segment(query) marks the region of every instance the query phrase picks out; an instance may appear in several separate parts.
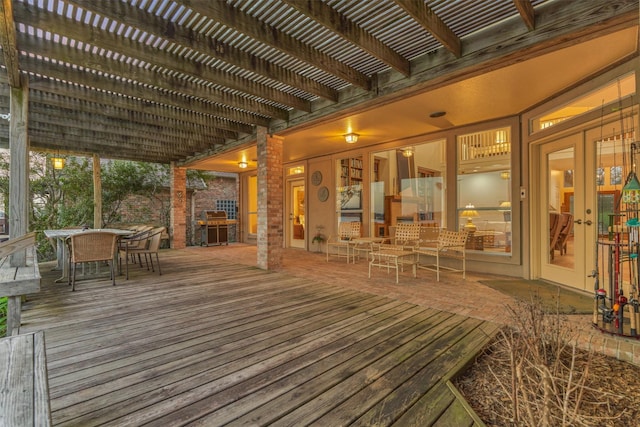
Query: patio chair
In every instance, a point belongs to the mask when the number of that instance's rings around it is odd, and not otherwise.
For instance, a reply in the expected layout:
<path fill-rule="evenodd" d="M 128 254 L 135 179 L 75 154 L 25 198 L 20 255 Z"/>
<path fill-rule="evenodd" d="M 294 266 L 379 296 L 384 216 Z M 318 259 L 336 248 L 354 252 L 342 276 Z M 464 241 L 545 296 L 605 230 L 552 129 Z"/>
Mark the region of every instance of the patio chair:
<path fill-rule="evenodd" d="M 75 291 L 76 273 L 76 268 L 77 264 L 89 262 L 100 262 L 104 261 L 109 262 L 111 279 L 114 286 L 116 285 L 115 278 L 114 261 L 118 239 L 118 235 L 112 232 L 94 231 L 87 231 L 80 233 L 71 235 L 68 239 L 70 248 L 69 257 L 69 283 L 72 287 L 72 291 Z"/>
<path fill-rule="evenodd" d="M 381 245 L 382 248 L 386 247 L 387 248 L 393 247 L 410 250 L 418 246 L 420 242 L 421 230 L 420 224 L 416 223 L 398 223 L 395 227 L 394 235 L 391 239 L 390 243 Z"/>
<path fill-rule="evenodd" d="M 326 258 L 328 263 L 330 256 L 342 257 L 346 257 L 347 263 L 349 262 L 350 250 L 354 239 L 361 237 L 361 222 L 341 222 L 339 225 L 338 234 L 330 236 L 327 240 Z M 332 249 L 335 249 L 335 253 L 332 253 Z"/>
<path fill-rule="evenodd" d="M 163 233 L 165 231 L 165 227 L 158 227 L 151 230 L 141 238 L 137 239 L 129 239 L 130 245 L 124 245 L 124 248 L 120 248 L 120 253 L 124 252 L 126 279 L 129 280 L 128 272 L 129 256 L 137 257 L 141 268 L 143 267 L 142 262 L 142 257 L 144 254 L 145 264 L 148 270 L 151 265 L 151 271 L 155 272 L 155 267 L 153 261 L 153 255 L 155 255 L 157 267 L 160 275 L 162 274 L 158 254 Z M 122 261 L 122 255 L 119 260 Z"/>
<path fill-rule="evenodd" d="M 440 270 L 444 270 L 452 272 L 461 272 L 464 280 L 466 277 L 466 243 L 468 236 L 468 230 L 461 231 L 441 230 L 438 235 L 436 247 L 421 247 L 413 250 L 420 255 L 430 256 L 436 258 L 436 264 L 421 264 L 418 262 L 418 268 L 428 269 L 426 270 L 436 271 L 437 281 L 439 281 L 440 274 Z M 461 268 L 455 268 L 441 265 L 441 258 L 445 257 L 459 259 L 463 262 Z"/>
<path fill-rule="evenodd" d="M 139 225 L 128 228 L 132 231 L 132 234 L 121 238 L 119 244 L 119 252 L 124 251 L 128 248 L 130 249 L 141 248 L 145 246 L 147 242 L 147 238 L 153 229 L 153 227 L 148 225 Z M 132 254 L 131 260 L 134 264 L 136 260 L 135 255 Z"/>
<path fill-rule="evenodd" d="M 558 249 L 561 255 L 567 254 L 567 241 L 571 234 L 573 229 L 573 215 L 570 213 L 563 213 L 562 215 L 560 228 L 559 232 L 554 249 Z"/>
<path fill-rule="evenodd" d="M 550 259 L 553 260 L 555 255 L 555 251 L 562 226 L 561 222 L 561 218 L 560 214 L 554 212 L 550 214 L 549 220 L 550 230 L 550 238 L 549 242 L 550 242 L 549 248 L 550 252 Z"/>

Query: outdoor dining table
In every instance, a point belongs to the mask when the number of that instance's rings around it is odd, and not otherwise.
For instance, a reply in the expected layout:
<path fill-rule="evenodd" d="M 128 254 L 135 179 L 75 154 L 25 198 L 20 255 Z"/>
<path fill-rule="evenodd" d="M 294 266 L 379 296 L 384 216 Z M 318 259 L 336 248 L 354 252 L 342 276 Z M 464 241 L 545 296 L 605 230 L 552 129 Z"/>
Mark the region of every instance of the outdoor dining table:
<path fill-rule="evenodd" d="M 68 259 L 69 255 L 67 245 L 65 244 L 65 240 L 72 235 L 78 234 L 87 231 L 97 231 L 110 232 L 118 235 L 119 236 L 126 236 L 134 233 L 130 230 L 122 229 L 113 229 L 109 228 L 101 229 L 93 229 L 71 228 L 69 229 L 60 229 L 44 230 L 45 236 L 50 239 L 55 239 L 56 243 L 56 253 L 57 265 L 56 269 L 62 270 L 62 276 L 54 281 L 57 283 L 61 282 L 67 278 L 69 274 Z"/>

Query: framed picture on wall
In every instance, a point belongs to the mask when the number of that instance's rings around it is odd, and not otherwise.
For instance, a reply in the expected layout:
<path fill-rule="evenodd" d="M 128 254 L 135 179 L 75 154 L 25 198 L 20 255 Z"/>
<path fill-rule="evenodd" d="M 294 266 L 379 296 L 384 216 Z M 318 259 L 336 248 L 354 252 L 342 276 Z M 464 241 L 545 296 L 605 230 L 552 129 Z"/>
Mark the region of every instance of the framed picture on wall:
<path fill-rule="evenodd" d="M 574 182 L 573 177 L 573 170 L 565 170 L 564 173 L 564 187 L 573 187 Z"/>
<path fill-rule="evenodd" d="M 341 210 L 358 210 L 362 208 L 361 193 L 361 189 L 359 185 L 355 185 L 353 186 L 346 186 L 341 188 L 340 195 L 340 202 Z"/>
<path fill-rule="evenodd" d="M 622 167 L 620 166 L 612 166 L 610 169 L 610 185 L 618 185 L 622 184 Z"/>

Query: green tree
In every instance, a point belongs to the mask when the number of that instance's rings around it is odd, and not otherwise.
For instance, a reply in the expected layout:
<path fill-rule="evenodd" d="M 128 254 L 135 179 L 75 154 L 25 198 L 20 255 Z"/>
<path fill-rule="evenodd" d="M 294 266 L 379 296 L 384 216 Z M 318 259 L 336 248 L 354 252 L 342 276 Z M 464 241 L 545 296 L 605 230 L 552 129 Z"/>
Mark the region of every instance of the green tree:
<path fill-rule="evenodd" d="M 30 183 L 31 201 L 29 229 L 37 231 L 75 226 L 87 226 L 97 228 L 103 228 L 120 221 L 124 203 L 132 194 L 151 199 L 155 210 L 158 205 L 162 225 L 169 226 L 170 202 L 163 191 L 169 186 L 169 165 L 128 161 L 103 161 L 101 165 L 102 195 L 102 224 L 93 224 L 94 215 L 93 186 L 93 164 L 91 159 L 80 157 L 67 157 L 64 168 L 58 171 L 52 167 L 51 155 L 31 151 L 31 168 Z M 8 153 L 0 153 L 0 191 L 4 196 L 5 212 L 7 211 L 9 182 L 9 163 Z M 42 234 L 38 233 L 39 260 L 54 259 L 54 248 Z M 191 170 L 187 174 L 188 179 L 202 179 L 204 172 Z M 148 218 L 138 218 L 140 222 L 148 221 Z"/>

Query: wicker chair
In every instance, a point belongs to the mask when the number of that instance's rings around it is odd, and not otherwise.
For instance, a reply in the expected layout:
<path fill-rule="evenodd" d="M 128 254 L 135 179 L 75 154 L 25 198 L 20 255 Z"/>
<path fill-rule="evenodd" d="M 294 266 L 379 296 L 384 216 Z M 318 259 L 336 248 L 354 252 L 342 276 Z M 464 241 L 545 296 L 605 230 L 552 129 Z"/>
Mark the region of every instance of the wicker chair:
<path fill-rule="evenodd" d="M 467 230 L 459 231 L 441 230 L 438 235 L 437 243 L 437 247 L 422 247 L 413 250 L 418 254 L 434 257 L 436 258 L 436 264 L 422 264 L 418 263 L 418 268 L 428 269 L 426 270 L 436 271 L 437 281 L 439 281 L 440 273 L 441 269 L 453 272 L 461 272 L 464 280 L 466 276 L 466 255 L 465 251 L 468 234 Z M 461 260 L 462 264 L 461 268 L 446 267 L 441 265 L 441 257 L 455 258 Z"/>
<path fill-rule="evenodd" d="M 137 225 L 130 228 L 132 234 L 128 236 L 121 238 L 119 244 L 119 252 L 126 251 L 127 248 L 132 249 L 143 249 L 147 243 L 147 238 L 153 229 L 153 226 L 143 225 Z M 131 255 L 131 260 L 134 264 L 136 259 L 135 255 Z"/>
<path fill-rule="evenodd" d="M 105 261 L 109 263 L 112 283 L 116 285 L 115 279 L 114 260 L 118 239 L 118 235 L 114 233 L 101 231 L 88 231 L 72 235 L 68 239 L 70 248 L 69 265 L 69 283 L 72 287 L 72 291 L 75 291 L 76 273 L 76 268 L 77 264 L 89 262 L 100 262 Z"/>
<path fill-rule="evenodd" d="M 361 222 L 341 222 L 339 225 L 338 234 L 334 236 L 330 236 L 327 240 L 327 248 L 326 257 L 329 262 L 329 256 L 346 257 L 347 263 L 349 263 L 350 251 L 354 239 L 361 237 Z M 333 248 L 337 249 L 335 253 L 330 250 Z"/>
<path fill-rule="evenodd" d="M 120 248 L 120 253 L 124 252 L 126 279 L 129 279 L 128 273 L 129 257 L 137 257 L 140 265 L 142 268 L 142 257 L 143 254 L 148 271 L 151 265 L 151 271 L 155 271 L 155 267 L 153 261 L 153 256 L 155 253 L 157 267 L 160 275 L 162 274 L 158 254 L 163 232 L 165 231 L 165 227 L 158 227 L 151 230 L 141 238 L 137 239 L 129 239 L 130 244 Z M 122 256 L 120 256 L 120 263 L 122 260 Z"/>

